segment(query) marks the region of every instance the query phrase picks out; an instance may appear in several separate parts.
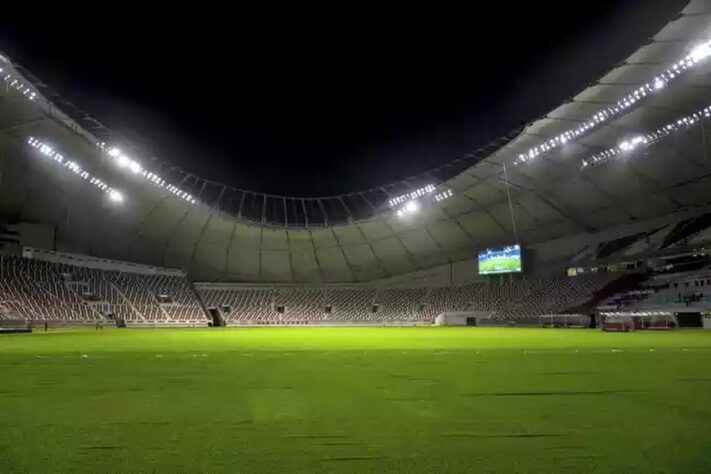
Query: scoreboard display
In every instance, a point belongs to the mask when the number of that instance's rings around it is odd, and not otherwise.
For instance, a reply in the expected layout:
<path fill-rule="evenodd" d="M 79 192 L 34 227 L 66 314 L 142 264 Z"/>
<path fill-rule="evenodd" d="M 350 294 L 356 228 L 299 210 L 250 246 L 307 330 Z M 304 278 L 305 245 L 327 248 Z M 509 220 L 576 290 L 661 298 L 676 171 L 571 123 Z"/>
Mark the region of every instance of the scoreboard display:
<path fill-rule="evenodd" d="M 521 250 L 519 245 L 512 245 L 501 248 L 490 248 L 480 251 L 478 257 L 479 274 L 483 275 L 492 274 L 519 273 L 522 271 Z"/>

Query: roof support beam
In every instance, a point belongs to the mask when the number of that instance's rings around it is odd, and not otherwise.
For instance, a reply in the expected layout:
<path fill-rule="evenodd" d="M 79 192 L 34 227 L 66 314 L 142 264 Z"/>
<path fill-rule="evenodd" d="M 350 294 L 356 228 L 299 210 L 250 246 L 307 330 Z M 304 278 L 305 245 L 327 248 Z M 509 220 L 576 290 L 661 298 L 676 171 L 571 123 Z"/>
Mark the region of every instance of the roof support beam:
<path fill-rule="evenodd" d="M 237 213 L 238 219 L 240 219 L 242 218 L 242 212 L 244 200 L 247 193 L 248 192 L 243 190 L 242 193 L 242 197 L 241 195 L 238 211 L 238 215 Z"/>
<path fill-rule="evenodd" d="M 186 210 L 179 219 L 168 234 L 164 244 L 161 256 L 161 266 L 165 267 L 169 266 L 166 263 L 166 253 L 170 250 L 173 236 L 179 234 L 178 229 L 180 229 L 183 223 L 191 211 L 192 209 L 190 205 L 186 205 Z"/>
<path fill-rule="evenodd" d="M 309 226 L 309 220 L 307 208 L 305 202 L 307 201 L 304 199 L 300 199 L 301 205 L 302 203 L 302 208 L 304 213 L 304 217 L 305 227 L 308 228 Z"/>
<path fill-rule="evenodd" d="M 370 241 L 366 238 L 365 234 L 359 224 L 354 224 L 354 225 L 371 252 L 374 258 L 377 267 L 381 274 L 380 278 L 381 277 L 387 277 L 391 276 L 384 266 L 380 258 L 374 249 Z"/>
<path fill-rule="evenodd" d="M 261 220 L 262 225 L 266 224 L 266 211 L 268 195 L 262 195 L 263 203 L 262 207 Z"/>
<path fill-rule="evenodd" d="M 396 233 L 386 218 L 386 224 L 391 231 L 392 235 L 398 242 L 403 249 L 408 259 L 412 265 L 413 271 L 418 271 L 424 269 L 417 262 L 414 257 L 410 251 L 401 239 L 400 234 Z"/>
<path fill-rule="evenodd" d="M 626 164 L 626 169 L 628 170 L 639 178 L 651 183 L 654 187 L 658 187 L 658 181 L 645 173 L 641 171 L 639 167 L 635 165 L 634 160 L 628 160 Z M 587 144 L 579 143 L 578 145 L 586 149 L 592 151 L 590 152 L 595 153 L 605 150 L 601 147 L 595 147 Z M 591 176 L 587 175 L 587 173 L 582 173 L 587 176 L 589 182 L 593 184 L 594 182 Z M 676 205 L 681 205 L 676 201 L 675 201 L 670 195 L 669 199 Z M 629 217 L 633 217 L 631 213 Z"/>
<path fill-rule="evenodd" d="M 338 196 L 338 201 L 339 201 L 346 212 L 348 216 L 347 221 L 351 222 L 354 218 L 354 217 L 351 211 L 344 200 L 342 196 Z"/>
<path fill-rule="evenodd" d="M 313 238 L 312 229 L 307 229 L 309 236 L 309 241 L 310 241 L 316 264 L 320 282 L 324 282 L 323 272 L 315 243 Z"/>
<path fill-rule="evenodd" d="M 362 229 L 357 222 L 354 225 L 357 230 L 373 255 L 376 263 L 377 268 L 380 270 L 381 276 L 387 277 L 390 276 L 383 265 L 382 262 L 368 239 L 366 237 Z M 341 203 L 351 217 L 354 218 L 349 208 L 344 200 L 340 196 L 339 198 Z M 370 202 L 366 200 L 371 207 Z"/>
<path fill-rule="evenodd" d="M 319 206 L 324 218 L 324 226 L 328 225 L 328 216 L 325 209 L 321 199 L 320 198 L 316 198 L 317 202 L 318 202 Z"/>
<path fill-rule="evenodd" d="M 552 235 L 548 231 L 548 225 L 542 221 L 524 206 L 522 202 L 518 201 L 514 204 L 520 208 L 523 213 L 527 215 L 534 223 L 535 229 L 543 235 Z"/>
<path fill-rule="evenodd" d="M 574 216 L 572 212 L 563 209 L 561 204 L 556 204 L 544 196 L 539 193 L 534 189 L 513 182 L 504 178 L 499 178 L 513 187 L 532 194 L 564 218 L 574 223 L 581 230 L 588 232 L 592 232 L 596 230 L 582 219 Z"/>
<path fill-rule="evenodd" d="M 571 176 L 585 181 L 593 187 L 600 194 L 605 197 L 608 201 L 613 203 L 626 213 L 630 218 L 634 218 L 634 216 L 626 207 L 623 203 L 623 200 L 612 194 L 594 182 L 588 174 L 582 172 L 578 166 L 572 166 L 555 160 L 550 156 L 546 155 L 541 157 L 541 160 L 554 166 L 556 166 L 566 171 L 566 174 L 573 175 Z M 563 181 L 563 179 L 547 183 L 550 186 L 554 187 L 553 185 Z M 580 141 L 576 141 L 575 145 L 583 147 L 587 146 Z M 519 174 L 532 181 L 533 179 L 521 171 Z M 576 158 L 575 162 L 577 163 L 580 161 Z M 539 136 L 536 134 L 530 134 L 533 136 Z"/>
<path fill-rule="evenodd" d="M 469 188 L 463 190 L 451 187 L 457 191 L 456 195 L 461 196 L 466 199 L 478 210 L 486 213 L 499 228 L 503 233 L 507 234 L 510 232 L 493 214 L 489 209 L 479 204 L 475 199 L 465 193 Z"/>
<path fill-rule="evenodd" d="M 169 196 L 166 192 L 163 197 L 156 201 L 156 204 L 145 214 L 141 218 L 138 223 L 134 228 L 133 234 L 127 241 L 126 246 L 126 250 L 130 253 L 131 246 L 135 240 L 143 235 L 142 229 L 143 225 L 147 222 L 149 218 L 153 216 L 163 204 L 165 204 Z"/>
<path fill-rule="evenodd" d="M 449 221 L 454 223 L 467 237 L 473 243 L 477 242 L 477 239 L 468 232 L 461 224 L 458 219 L 454 218 L 448 210 L 445 202 L 445 204 L 438 206 L 439 208 Z M 447 257 L 448 261 L 451 261 L 449 253 L 447 253 Z M 454 189 L 454 186 L 448 185 L 450 188 Z M 474 176 L 475 179 L 479 179 L 478 177 Z M 437 242 L 432 235 L 430 236 Z"/>
<path fill-rule="evenodd" d="M 193 247 L 188 265 L 188 269 L 192 269 L 199 244 L 202 239 L 207 228 L 213 216 L 213 212 L 208 212 L 207 218 L 201 228 L 200 232 L 193 245 Z"/>
<path fill-rule="evenodd" d="M 677 148 L 662 141 L 655 144 L 670 148 L 676 153 L 697 165 L 703 166 L 695 160 L 682 154 Z M 650 182 L 656 181 L 640 171 L 637 167 L 630 165 L 628 168 L 630 172 L 634 173 Z M 635 217 L 628 211 L 626 207 L 621 204 L 622 200 L 614 197 L 608 193 L 608 197 L 619 207 L 617 208 L 624 210 L 631 218 Z M 610 124 L 609 127 L 621 129 L 627 132 L 640 133 L 638 130 L 616 124 Z M 599 191 L 604 192 L 585 172 L 578 175 L 585 179 Z M 597 152 L 603 148 L 588 145 L 579 141 L 574 144 L 580 147 L 593 150 Z M 543 159 L 550 163 L 559 164 L 548 157 L 543 157 Z M 556 180 L 548 185 L 555 185 L 563 180 Z M 669 196 L 670 201 L 676 205 L 679 203 Z M 521 173 L 529 179 L 531 178 Z"/>
<path fill-rule="evenodd" d="M 227 188 L 228 187 L 223 185 L 221 190 L 214 204 L 215 207 L 219 210 L 221 209 L 220 202 L 223 196 L 223 195 L 227 189 Z"/>
<path fill-rule="evenodd" d="M 449 183 L 449 187 L 457 191 L 457 196 L 461 196 L 468 200 L 478 210 L 482 211 L 487 214 L 496 225 L 506 234 L 510 231 L 486 208 L 480 204 L 472 197 L 467 194 L 468 190 L 473 188 L 473 186 L 468 186 L 464 188 L 453 186 Z M 468 176 L 477 181 L 477 184 L 487 185 L 500 194 L 505 194 L 507 193 L 497 188 L 486 180 L 489 178 L 483 179 L 475 175 L 468 172 L 470 168 L 464 171 Z M 476 241 L 462 226 L 456 218 L 455 221 L 461 230 L 462 229 L 467 236 L 473 240 Z M 450 214 L 445 211 L 445 214 L 451 218 Z M 446 206 L 442 206 L 442 210 L 446 208 Z"/>
<path fill-rule="evenodd" d="M 198 201 L 201 201 L 202 194 L 204 191 L 208 182 L 205 180 L 203 180 L 203 183 L 201 187 L 199 193 L 198 191 L 197 197 Z"/>
<path fill-rule="evenodd" d="M 351 275 L 351 280 L 357 283 L 358 279 L 356 273 L 353 268 L 352 264 L 350 262 L 336 233 L 333 227 L 329 227 L 330 230 L 337 244 L 337 248 L 338 248 L 343 258 L 347 268 Z"/>
<path fill-rule="evenodd" d="M 293 261 L 291 243 L 290 237 L 288 229 L 284 229 L 286 237 L 288 256 L 290 279 L 291 282 L 296 282 Z"/>
<path fill-rule="evenodd" d="M 224 266 L 223 275 L 223 279 L 229 276 L 229 264 L 230 254 L 236 232 L 237 224 L 236 220 L 232 225 L 232 229 L 231 231 L 229 240 L 225 249 Z"/>
<path fill-rule="evenodd" d="M 283 205 L 284 217 L 284 226 L 287 227 L 288 227 L 289 223 L 288 222 L 288 213 L 286 201 L 286 197 L 284 197 L 282 196 Z"/>
<path fill-rule="evenodd" d="M 402 240 L 393 228 L 390 222 L 389 218 L 385 217 L 383 221 L 390 231 L 390 235 L 398 242 L 403 249 L 407 257 L 410 262 L 411 268 L 415 271 L 422 269 L 418 264 L 409 250 L 402 241 Z M 386 194 L 389 198 L 393 196 L 384 188 L 381 188 Z"/>
<path fill-rule="evenodd" d="M 263 245 L 263 237 L 264 225 L 259 227 L 259 240 L 258 263 L 258 280 L 261 281 L 262 279 L 262 267 Z M 266 203 L 266 195 L 264 199 Z M 264 220 L 264 215 L 262 217 Z"/>
<path fill-rule="evenodd" d="M 695 165 L 701 168 L 707 167 L 707 164 L 699 161 L 681 151 L 676 143 L 674 143 L 676 136 L 670 136 L 668 141 L 666 138 L 652 144 L 651 146 L 660 146 L 674 151 L 679 156 L 685 159 Z M 644 132 L 639 129 L 619 124 L 610 124 L 609 127 L 621 130 L 624 132 L 640 134 Z"/>

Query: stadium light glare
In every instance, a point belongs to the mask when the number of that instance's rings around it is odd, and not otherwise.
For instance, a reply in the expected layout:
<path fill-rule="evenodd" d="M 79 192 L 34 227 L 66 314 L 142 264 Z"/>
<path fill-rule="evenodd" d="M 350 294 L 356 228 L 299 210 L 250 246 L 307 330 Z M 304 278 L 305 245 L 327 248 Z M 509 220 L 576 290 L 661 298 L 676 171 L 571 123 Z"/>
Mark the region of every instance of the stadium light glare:
<path fill-rule="evenodd" d="M 93 176 L 85 170 L 76 162 L 70 159 L 66 158 L 49 145 L 31 136 L 27 138 L 27 143 L 41 154 L 59 163 L 66 168 L 102 191 L 108 194 L 110 199 L 117 202 L 123 202 L 123 195 L 118 191 L 113 189 L 100 179 Z"/>
<path fill-rule="evenodd" d="M 640 147 L 647 146 L 658 142 L 677 131 L 685 130 L 700 123 L 702 120 L 711 118 L 711 104 L 702 109 L 697 110 L 689 115 L 680 117 L 654 130 L 643 135 L 639 135 L 621 142 L 615 146 L 586 158 L 581 161 L 581 168 L 583 169 L 602 164 L 609 161 L 623 153 L 628 154 Z"/>
<path fill-rule="evenodd" d="M 19 92 L 20 92 L 22 96 L 31 101 L 33 101 L 37 94 L 33 91 L 31 87 L 25 82 L 8 73 L 3 77 L 3 81 L 7 83 L 7 87 L 14 89 Z M 0 74 L 5 70 L 0 67 Z"/>
<path fill-rule="evenodd" d="M 121 193 L 113 189 L 108 192 L 109 199 L 113 202 L 117 203 L 121 203 L 124 201 L 124 197 Z"/>
<path fill-rule="evenodd" d="M 117 165 L 121 168 L 124 168 L 129 166 L 130 160 L 129 158 L 122 154 L 120 154 L 116 157 L 116 161 Z"/>
<path fill-rule="evenodd" d="M 691 52 L 689 56 L 695 61 L 699 61 L 704 59 L 711 55 L 711 42 L 705 42 L 696 46 Z"/>
<path fill-rule="evenodd" d="M 453 196 L 453 192 L 450 188 L 446 190 L 441 192 L 435 195 L 434 198 L 435 202 L 440 202 Z"/>
<path fill-rule="evenodd" d="M 136 162 L 132 160 L 130 162 L 129 160 L 128 166 L 131 171 L 136 174 L 140 173 L 142 171 L 142 167 Z"/>
<path fill-rule="evenodd" d="M 431 193 L 435 191 L 435 184 L 429 184 L 411 192 L 391 198 L 388 202 L 390 207 L 394 207 L 399 205 L 409 200 L 418 198 Z"/>
<path fill-rule="evenodd" d="M 619 99 L 616 103 L 594 114 L 579 125 L 573 128 L 564 131 L 558 135 L 538 144 L 519 154 L 513 164 L 518 165 L 536 158 L 573 140 L 583 135 L 590 130 L 595 128 L 605 121 L 620 115 L 652 93 L 663 90 L 671 82 L 679 77 L 685 72 L 711 56 L 711 39 L 697 45 L 686 55 L 668 67 L 660 74 Z"/>
<path fill-rule="evenodd" d="M 406 203 L 394 212 L 399 217 L 404 217 L 409 215 L 416 214 L 420 209 L 420 204 L 417 200 L 413 199 L 406 202 Z"/>
<path fill-rule="evenodd" d="M 96 143 L 99 148 L 113 158 L 119 168 L 126 168 L 135 175 L 139 175 L 151 183 L 159 187 L 167 190 L 175 196 L 184 200 L 191 204 L 196 204 L 197 200 L 191 195 L 173 185 L 168 184 L 158 175 L 145 169 L 139 162 L 126 155 L 117 147 L 112 147 L 106 148 L 105 143 Z"/>
<path fill-rule="evenodd" d="M 135 174 L 141 173 L 143 170 L 142 166 L 137 162 L 121 152 L 120 148 L 113 147 L 107 150 L 108 155 L 115 159 L 116 164 L 121 168 L 127 168 Z"/>

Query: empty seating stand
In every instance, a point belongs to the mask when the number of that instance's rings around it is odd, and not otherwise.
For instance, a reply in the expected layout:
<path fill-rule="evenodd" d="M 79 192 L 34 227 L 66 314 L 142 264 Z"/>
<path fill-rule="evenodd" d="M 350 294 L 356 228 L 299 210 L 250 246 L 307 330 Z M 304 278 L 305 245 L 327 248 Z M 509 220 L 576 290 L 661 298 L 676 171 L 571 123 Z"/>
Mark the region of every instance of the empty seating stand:
<path fill-rule="evenodd" d="M 524 279 L 499 284 L 477 283 L 467 285 L 429 288 L 389 288 L 326 286 L 321 287 L 259 286 L 198 284 L 197 289 L 207 307 L 219 309 L 229 324 L 288 324 L 408 322 L 432 322 L 438 314 L 445 312 L 470 311 L 488 311 L 492 313 L 492 320 L 523 322 L 537 321 L 536 316 L 544 314 L 557 314 L 589 301 L 595 292 L 614 279 L 616 275 L 600 273 L 585 276 Z"/>
<path fill-rule="evenodd" d="M 574 277 L 560 276 L 485 283 L 480 282 L 459 286 L 408 288 L 324 285 L 318 286 L 199 284 L 194 286 L 182 272 L 151 268 L 140 271 L 123 271 L 113 267 L 106 269 L 16 257 L 1 257 L 0 262 L 0 319 L 53 320 L 72 322 L 89 322 L 108 318 L 121 319 L 133 324 L 207 324 L 207 318 L 199 297 L 206 308 L 219 311 L 228 324 L 287 324 L 352 323 L 373 324 L 394 322 L 411 323 L 432 322 L 438 314 L 445 312 L 470 311 L 486 311 L 492 313 L 492 321 L 524 321 L 541 314 L 557 314 L 590 300 L 592 294 L 613 279 L 614 275 L 603 273 Z"/>
<path fill-rule="evenodd" d="M 111 317 L 135 323 L 205 323 L 207 319 L 186 276 L 136 273 L 100 269 L 11 256 L 0 258 L 0 304 L 3 309 L 0 319 L 51 320 L 70 322 L 93 322 Z"/>

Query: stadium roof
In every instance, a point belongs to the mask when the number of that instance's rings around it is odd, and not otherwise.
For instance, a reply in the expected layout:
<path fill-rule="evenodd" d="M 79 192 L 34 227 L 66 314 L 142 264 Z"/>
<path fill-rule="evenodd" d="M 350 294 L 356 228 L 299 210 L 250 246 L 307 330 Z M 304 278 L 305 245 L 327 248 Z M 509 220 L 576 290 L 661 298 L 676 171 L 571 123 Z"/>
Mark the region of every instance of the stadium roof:
<path fill-rule="evenodd" d="M 0 149 L 2 153 L 2 180 L 0 188 L 0 215 L 7 219 L 52 223 L 57 226 L 57 249 L 189 270 L 196 279 L 254 281 L 335 282 L 368 281 L 468 258 L 483 246 L 519 241 L 525 245 L 579 232 L 588 232 L 707 204 L 711 161 L 708 156 L 704 121 L 711 105 L 710 76 L 711 4 L 694 0 L 645 45 L 587 89 L 538 120 L 484 149 L 426 173 L 383 187 L 336 197 L 303 199 L 269 195 L 226 187 L 141 155 L 141 150 L 127 149 L 100 124 L 51 94 L 48 88 L 21 67 L 0 60 L 7 88 L 0 92 Z"/>

